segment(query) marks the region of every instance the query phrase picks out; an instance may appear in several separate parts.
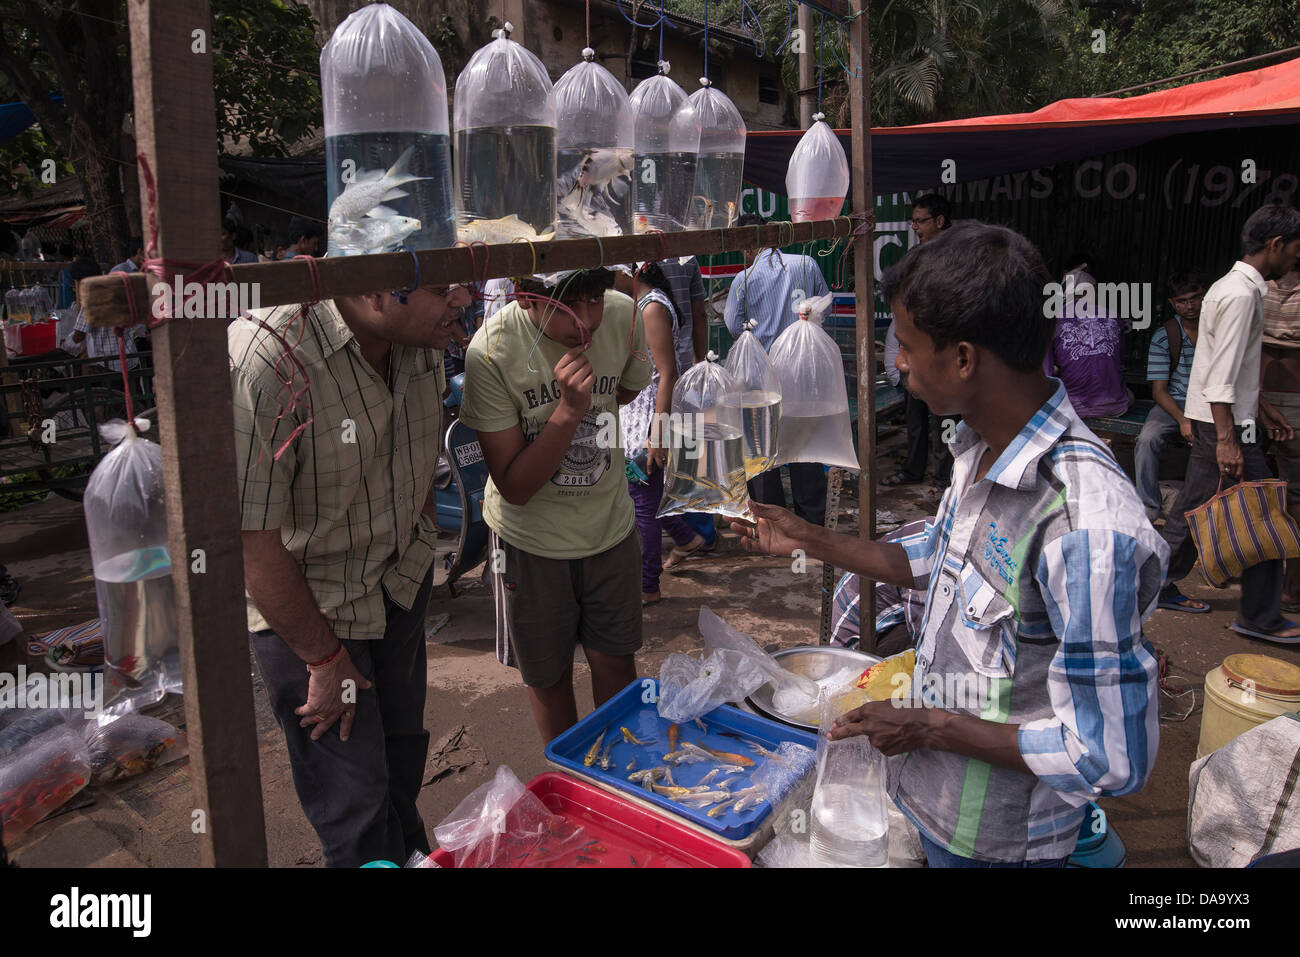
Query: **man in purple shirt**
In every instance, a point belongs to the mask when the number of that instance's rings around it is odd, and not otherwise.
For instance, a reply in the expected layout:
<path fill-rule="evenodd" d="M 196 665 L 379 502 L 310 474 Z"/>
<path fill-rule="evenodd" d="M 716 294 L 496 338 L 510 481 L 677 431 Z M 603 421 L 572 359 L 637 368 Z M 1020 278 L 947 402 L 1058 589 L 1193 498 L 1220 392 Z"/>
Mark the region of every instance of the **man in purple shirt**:
<path fill-rule="evenodd" d="M 1062 283 L 1064 294 L 1055 337 L 1044 361 L 1044 372 L 1061 378 L 1073 408 L 1081 418 L 1121 415 L 1127 411 L 1132 397 L 1122 379 L 1124 329 L 1124 320 L 1110 315 L 1097 304 L 1096 283 L 1088 258 L 1080 254 L 1069 258 L 1078 264 L 1067 273 Z"/>

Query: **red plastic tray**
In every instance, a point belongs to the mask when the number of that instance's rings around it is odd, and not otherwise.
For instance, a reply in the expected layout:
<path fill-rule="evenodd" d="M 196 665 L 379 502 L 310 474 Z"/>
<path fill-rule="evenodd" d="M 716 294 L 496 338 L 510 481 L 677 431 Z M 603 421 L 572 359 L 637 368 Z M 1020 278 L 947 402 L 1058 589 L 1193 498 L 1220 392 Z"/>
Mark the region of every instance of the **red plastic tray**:
<path fill-rule="evenodd" d="M 750 859 L 741 851 L 730 848 L 696 831 L 594 786 L 559 773 L 544 772 L 528 783 L 527 788 L 541 799 L 547 809 L 584 828 L 588 835 L 583 840 L 596 840 L 606 849 L 603 853 L 591 852 L 590 857 L 597 862 L 586 867 L 751 867 Z M 437 848 L 431 856 L 438 865 L 449 868 L 453 866 L 451 854 Z"/>

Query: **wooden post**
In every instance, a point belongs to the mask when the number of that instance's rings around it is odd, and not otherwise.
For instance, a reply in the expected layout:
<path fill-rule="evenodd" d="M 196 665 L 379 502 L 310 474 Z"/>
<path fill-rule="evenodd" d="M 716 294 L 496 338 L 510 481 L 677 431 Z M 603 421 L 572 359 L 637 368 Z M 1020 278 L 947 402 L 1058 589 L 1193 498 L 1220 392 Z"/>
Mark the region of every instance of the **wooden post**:
<path fill-rule="evenodd" d="M 860 474 L 859 483 L 859 504 L 860 536 L 873 540 L 876 534 L 876 513 L 874 465 L 876 442 L 875 388 L 874 247 L 873 234 L 858 236 L 854 244 L 854 267 L 857 314 L 858 429 Z M 874 217 L 872 174 L 868 17 L 864 7 L 866 0 L 851 0 L 851 12 L 854 17 L 849 26 L 849 95 L 852 127 L 851 158 L 854 213 Z M 861 609 L 861 650 L 874 654 L 876 644 L 874 621 L 874 582 L 860 581 Z"/>
<path fill-rule="evenodd" d="M 160 324 L 152 332 L 172 566 L 184 683 L 188 738 L 201 864 L 205 866 L 266 866 L 266 842 L 250 669 L 225 322 L 201 319 Z M 149 208 L 154 205 L 159 244 L 151 256 L 207 262 L 219 258 L 218 164 L 212 65 L 212 25 L 208 0 L 128 0 L 134 83 L 134 116 L 137 141 L 159 184 L 152 202 L 141 177 L 145 243 L 149 242 Z"/>
<path fill-rule="evenodd" d="M 801 2 L 798 6 L 797 25 L 800 32 L 801 46 L 798 55 L 798 80 L 800 92 L 800 124 L 802 129 L 807 130 L 812 126 L 812 117 L 816 111 L 816 102 L 812 92 L 802 92 L 812 90 L 816 84 L 815 68 L 816 50 L 814 37 L 815 33 L 812 9 Z"/>
<path fill-rule="evenodd" d="M 525 5 L 523 0 L 503 0 L 502 8 L 507 22 L 511 22 L 513 29 L 511 35 L 511 39 L 525 46 L 528 38 L 525 20 Z M 541 54 L 540 48 L 532 52 Z"/>

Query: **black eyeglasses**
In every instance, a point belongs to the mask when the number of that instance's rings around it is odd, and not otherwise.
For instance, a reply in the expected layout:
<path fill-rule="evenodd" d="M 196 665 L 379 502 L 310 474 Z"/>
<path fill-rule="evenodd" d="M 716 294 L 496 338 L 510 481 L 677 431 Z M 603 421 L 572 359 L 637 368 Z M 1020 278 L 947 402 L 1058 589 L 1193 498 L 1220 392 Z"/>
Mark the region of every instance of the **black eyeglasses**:
<path fill-rule="evenodd" d="M 919 219 L 913 218 L 911 221 L 911 226 L 915 229 L 924 224 L 931 221 L 936 217 L 931 216 L 924 219 Z"/>

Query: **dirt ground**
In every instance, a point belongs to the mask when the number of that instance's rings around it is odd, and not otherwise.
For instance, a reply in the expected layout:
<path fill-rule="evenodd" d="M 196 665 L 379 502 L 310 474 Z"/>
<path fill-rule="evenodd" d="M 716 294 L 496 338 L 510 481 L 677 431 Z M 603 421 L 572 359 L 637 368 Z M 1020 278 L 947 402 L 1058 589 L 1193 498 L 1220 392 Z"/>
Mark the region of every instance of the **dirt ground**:
<path fill-rule="evenodd" d="M 431 754 L 429 772 L 446 771 L 424 787 L 419 805 L 430 832 L 469 793 L 505 763 L 525 782 L 548 767 L 518 674 L 495 661 L 492 595 L 475 579 L 460 582 L 454 599 L 437 587 L 428 612 L 431 623 L 446 613 L 451 621 L 429 639 L 426 721 L 435 750 L 450 738 L 441 755 Z M 1189 699 L 1164 699 L 1165 711 L 1176 713 L 1162 721 L 1159 756 L 1147 788 L 1135 795 L 1101 801 L 1112 824 L 1127 846 L 1129 866 L 1194 867 L 1186 848 L 1187 771 L 1196 754 L 1204 676 L 1228 655 L 1239 652 L 1265 653 L 1300 665 L 1300 651 L 1245 639 L 1227 629 L 1236 609 L 1237 589 L 1211 590 L 1195 572 L 1186 580 L 1186 593 L 1212 604 L 1209 616 L 1157 611 L 1147 624 L 1147 635 L 1167 653 L 1173 679 L 1195 690 L 1195 711 L 1180 721 Z M 698 651 L 696 616 L 705 605 L 770 649 L 817 643 L 822 577 L 819 563 L 809 562 L 806 574 L 793 574 L 789 561 L 751 556 L 739 551 L 733 535 L 727 532 L 715 554 L 689 562 L 682 573 L 662 579 L 663 600 L 645 611 L 645 645 L 638 657 L 639 673 L 655 676 L 668 653 Z M 11 855 L 21 866 L 197 866 L 197 839 L 190 829 L 192 805 L 188 762 L 183 761 L 109 787 L 82 792 L 69 808 L 37 826 L 11 844 Z M 55 499 L 0 516 L 0 556 L 24 588 L 13 610 L 30 636 L 96 617 L 95 594 L 81 510 L 76 503 Z M 284 744 L 250 659 L 255 681 L 261 773 L 270 864 L 276 867 L 321 865 L 320 847 L 296 800 Z M 906 521 L 934 512 L 938 499 L 923 485 L 888 491 L 879 497 L 880 523 Z M 581 714 L 592 710 L 588 670 L 580 658 L 575 670 Z M 899 435 L 882 439 L 878 475 L 894 472 Z M 0 671 L 26 662 L 22 638 L 0 649 Z M 182 699 L 171 695 L 154 713 L 179 725 L 185 722 Z M 856 531 L 856 499 L 844 497 L 841 530 Z"/>

